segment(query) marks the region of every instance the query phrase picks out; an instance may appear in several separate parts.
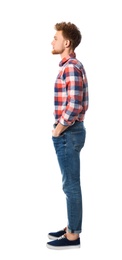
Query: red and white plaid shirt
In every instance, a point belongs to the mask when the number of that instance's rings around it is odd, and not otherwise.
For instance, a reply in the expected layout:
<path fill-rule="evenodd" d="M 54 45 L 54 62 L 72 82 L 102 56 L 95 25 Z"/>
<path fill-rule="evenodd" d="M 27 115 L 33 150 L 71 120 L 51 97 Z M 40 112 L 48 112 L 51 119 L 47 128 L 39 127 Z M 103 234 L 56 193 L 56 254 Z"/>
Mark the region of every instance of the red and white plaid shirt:
<path fill-rule="evenodd" d="M 65 58 L 59 63 L 60 69 L 58 76 L 57 76 L 54 88 L 54 111 L 55 123 L 59 122 L 63 125 L 71 125 L 76 121 L 83 121 L 84 119 L 85 113 L 88 108 L 89 97 L 88 94 L 88 83 L 85 70 L 82 63 L 76 59 L 76 55 L 77 54 L 73 53 L 71 55 Z"/>

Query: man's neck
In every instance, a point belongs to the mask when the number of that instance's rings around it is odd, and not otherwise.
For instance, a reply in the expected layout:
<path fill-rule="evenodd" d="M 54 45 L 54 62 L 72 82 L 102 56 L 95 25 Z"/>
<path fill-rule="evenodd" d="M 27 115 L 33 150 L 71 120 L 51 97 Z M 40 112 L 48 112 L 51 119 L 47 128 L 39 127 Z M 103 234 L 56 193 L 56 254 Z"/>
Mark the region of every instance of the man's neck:
<path fill-rule="evenodd" d="M 69 55 L 70 57 L 70 54 L 74 52 L 74 51 L 70 49 L 69 51 L 69 49 L 65 49 L 63 53 L 61 55 L 60 53 L 61 59 L 68 57 Z"/>

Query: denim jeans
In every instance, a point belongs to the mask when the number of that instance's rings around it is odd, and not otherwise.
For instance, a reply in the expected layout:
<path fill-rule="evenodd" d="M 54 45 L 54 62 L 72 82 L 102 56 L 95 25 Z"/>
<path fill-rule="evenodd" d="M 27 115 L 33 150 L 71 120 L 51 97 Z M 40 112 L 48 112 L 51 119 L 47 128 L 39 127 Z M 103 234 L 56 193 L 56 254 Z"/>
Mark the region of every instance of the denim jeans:
<path fill-rule="evenodd" d="M 62 188 L 66 196 L 67 212 L 68 223 L 67 224 L 68 231 L 71 233 L 77 233 L 77 234 L 81 233 L 82 229 L 82 194 L 81 190 L 80 169 L 80 152 L 84 145 L 86 136 L 86 130 L 83 122 L 75 122 L 75 124 L 69 127 L 58 137 L 52 137 L 53 142 L 58 161 L 60 169 L 62 176 Z"/>

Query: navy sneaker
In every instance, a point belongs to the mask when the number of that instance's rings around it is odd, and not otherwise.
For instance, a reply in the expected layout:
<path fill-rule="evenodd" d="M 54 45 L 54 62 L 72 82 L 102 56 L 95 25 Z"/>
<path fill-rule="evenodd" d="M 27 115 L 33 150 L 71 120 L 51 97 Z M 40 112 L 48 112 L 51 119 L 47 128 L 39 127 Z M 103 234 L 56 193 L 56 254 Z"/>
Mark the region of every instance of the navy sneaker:
<path fill-rule="evenodd" d="M 56 232 L 51 232 L 48 234 L 48 238 L 51 239 L 57 239 L 66 233 L 66 228 L 62 229 L 64 230 L 60 230 Z"/>
<path fill-rule="evenodd" d="M 59 238 L 50 242 L 47 242 L 47 247 L 50 249 L 60 250 L 65 249 L 71 249 L 80 248 L 80 238 L 79 238 L 75 240 L 68 240 L 65 236 L 64 234 L 63 236 L 62 236 Z"/>

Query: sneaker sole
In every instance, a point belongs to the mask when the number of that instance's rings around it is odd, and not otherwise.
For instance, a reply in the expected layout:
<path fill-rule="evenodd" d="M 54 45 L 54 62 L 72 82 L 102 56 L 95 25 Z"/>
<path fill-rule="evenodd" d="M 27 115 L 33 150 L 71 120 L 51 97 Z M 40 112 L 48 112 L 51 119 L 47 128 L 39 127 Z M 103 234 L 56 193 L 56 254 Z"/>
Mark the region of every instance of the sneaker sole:
<path fill-rule="evenodd" d="M 47 243 L 47 248 L 51 249 L 58 250 L 71 249 L 80 248 L 80 245 L 68 246 L 52 246 L 48 244 Z"/>

